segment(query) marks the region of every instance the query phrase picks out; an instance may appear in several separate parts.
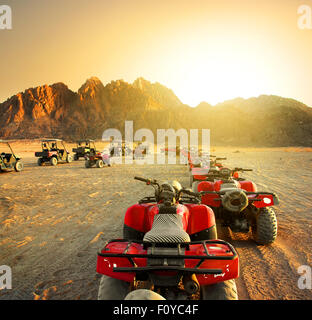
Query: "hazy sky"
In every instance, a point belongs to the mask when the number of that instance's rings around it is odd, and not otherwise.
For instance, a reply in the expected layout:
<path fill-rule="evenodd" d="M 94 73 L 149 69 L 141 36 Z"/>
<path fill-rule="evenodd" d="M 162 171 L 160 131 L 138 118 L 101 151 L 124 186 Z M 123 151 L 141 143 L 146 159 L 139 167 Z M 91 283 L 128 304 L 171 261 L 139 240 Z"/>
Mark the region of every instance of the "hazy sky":
<path fill-rule="evenodd" d="M 153 82 L 159 82 L 172 89 L 183 102 L 195 106 L 203 100 L 213 104 L 232 98 L 257 96 L 261 94 L 273 94 L 298 99 L 312 107 L 312 30 L 302 30 L 298 28 L 298 7 L 303 4 L 312 5 L 312 0 L 152 0 L 0 0 L 0 4 L 10 5 L 13 12 L 13 30 L 0 30 L 0 102 L 15 94 L 30 87 L 58 82 L 63 82 L 75 91 L 91 76 L 98 76 L 105 84 L 112 80 L 123 79 L 130 82 L 141 76 Z"/>

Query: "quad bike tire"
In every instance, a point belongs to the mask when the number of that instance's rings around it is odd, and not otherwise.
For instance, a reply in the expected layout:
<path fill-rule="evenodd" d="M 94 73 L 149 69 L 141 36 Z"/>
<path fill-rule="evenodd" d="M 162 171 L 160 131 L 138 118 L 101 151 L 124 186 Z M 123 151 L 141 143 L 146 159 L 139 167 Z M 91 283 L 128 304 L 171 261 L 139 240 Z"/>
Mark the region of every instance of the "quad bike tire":
<path fill-rule="evenodd" d="M 269 207 L 264 207 L 266 208 L 261 208 L 257 214 L 255 223 L 252 227 L 252 233 L 255 241 L 260 245 L 266 245 L 270 244 L 274 242 L 277 236 L 277 221 L 275 212 L 273 208 Z"/>
<path fill-rule="evenodd" d="M 16 172 L 20 172 L 23 170 L 23 166 L 24 167 L 22 162 L 21 161 L 17 161 L 14 167 L 14 168 Z"/>
<path fill-rule="evenodd" d="M 72 156 L 70 155 L 68 155 L 66 159 L 67 164 L 68 163 L 71 163 L 72 161 Z"/>
<path fill-rule="evenodd" d="M 131 291 L 125 298 L 125 300 L 166 300 L 166 299 L 157 293 L 153 291 L 145 289 L 136 289 L 138 290 Z"/>
<path fill-rule="evenodd" d="M 129 291 L 129 283 L 118 279 L 108 277 L 108 276 L 103 275 L 100 281 L 100 283 L 98 293 L 98 300 L 124 300 L 127 295 L 128 295 Z"/>
<path fill-rule="evenodd" d="M 98 161 L 97 159 L 96 166 L 98 168 L 103 168 L 104 167 L 104 163 L 103 160 L 99 159 Z"/>
<path fill-rule="evenodd" d="M 56 157 L 53 157 L 50 159 L 50 163 L 52 166 L 56 166 L 58 163 L 58 161 Z"/>
<path fill-rule="evenodd" d="M 37 161 L 38 166 L 42 166 L 43 164 L 43 159 L 41 158 L 40 157 Z"/>
<path fill-rule="evenodd" d="M 78 161 L 79 159 L 79 157 L 76 153 L 74 156 L 74 161 Z"/>
<path fill-rule="evenodd" d="M 86 160 L 85 163 L 85 167 L 87 168 L 91 168 L 91 165 L 89 160 Z"/>
<path fill-rule="evenodd" d="M 205 286 L 201 286 L 202 300 L 238 300 L 238 297 L 236 284 L 234 279 L 230 280 L 229 280 L 210 285 Z"/>

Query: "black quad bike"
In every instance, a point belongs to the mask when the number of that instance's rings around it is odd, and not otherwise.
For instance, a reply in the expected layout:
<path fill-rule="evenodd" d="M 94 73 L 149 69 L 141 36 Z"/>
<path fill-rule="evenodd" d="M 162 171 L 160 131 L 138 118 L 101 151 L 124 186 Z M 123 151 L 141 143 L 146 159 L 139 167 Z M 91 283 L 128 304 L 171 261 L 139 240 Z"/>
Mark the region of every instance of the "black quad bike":
<path fill-rule="evenodd" d="M 135 179 L 154 187 L 155 194 L 142 199 L 136 204 L 127 209 L 124 220 L 123 239 L 109 240 L 98 254 L 97 265 L 97 272 L 102 275 L 98 295 L 98 300 L 175 300 L 179 299 L 184 300 L 238 300 L 235 280 L 239 275 L 239 263 L 238 256 L 234 248 L 228 243 L 217 238 L 217 232 L 213 210 L 205 205 L 199 204 L 201 198 L 190 190 L 182 188 L 178 182 L 160 184 L 156 180 L 137 177 Z"/>
<path fill-rule="evenodd" d="M 2 152 L 0 155 L 0 172 L 2 171 L 13 170 L 13 169 L 17 172 L 21 172 L 23 169 L 23 164 L 20 157 L 17 156 L 14 152 L 10 145 L 9 141 L 4 140 L 0 140 L 0 144 L 3 146 L 5 144 L 10 152 Z"/>
<path fill-rule="evenodd" d="M 41 141 L 42 148 L 42 152 L 35 152 L 35 157 L 39 157 L 37 164 L 41 167 L 44 163 L 49 162 L 52 166 L 56 166 L 59 162 L 65 162 L 69 163 L 72 162 L 72 157 L 68 151 L 67 150 L 65 145 L 63 141 L 59 139 L 45 139 Z M 61 146 L 63 148 L 58 148 Z"/>
<path fill-rule="evenodd" d="M 91 155 L 89 154 L 94 154 L 97 152 L 94 140 L 81 140 L 77 142 L 77 144 L 76 148 L 73 148 L 72 151 L 74 154 L 74 160 L 78 162 L 79 158 L 86 158 L 84 157 Z"/>

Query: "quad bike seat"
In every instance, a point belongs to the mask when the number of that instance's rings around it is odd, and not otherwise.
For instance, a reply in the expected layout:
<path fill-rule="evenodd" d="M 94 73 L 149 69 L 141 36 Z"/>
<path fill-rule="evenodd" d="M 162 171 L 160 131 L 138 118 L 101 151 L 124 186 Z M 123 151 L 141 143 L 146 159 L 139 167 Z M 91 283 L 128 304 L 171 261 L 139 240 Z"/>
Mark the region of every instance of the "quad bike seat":
<path fill-rule="evenodd" d="M 238 185 L 237 181 L 233 180 L 235 181 L 233 181 L 226 183 L 221 184 L 220 189 L 220 191 L 231 191 L 236 190 L 238 189 Z"/>
<path fill-rule="evenodd" d="M 172 213 L 160 213 L 155 215 L 152 227 L 150 231 L 146 233 L 143 239 L 144 242 L 161 243 L 186 243 L 191 241 L 189 235 L 183 230 L 182 216 L 176 213 Z"/>

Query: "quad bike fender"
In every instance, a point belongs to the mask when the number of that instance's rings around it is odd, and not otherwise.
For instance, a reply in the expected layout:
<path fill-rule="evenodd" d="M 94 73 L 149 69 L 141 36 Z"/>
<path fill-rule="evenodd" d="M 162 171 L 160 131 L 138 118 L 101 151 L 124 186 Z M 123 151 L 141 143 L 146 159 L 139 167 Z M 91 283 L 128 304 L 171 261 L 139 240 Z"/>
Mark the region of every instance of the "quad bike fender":
<path fill-rule="evenodd" d="M 240 181 L 241 189 L 242 189 L 248 192 L 257 192 L 257 186 L 251 181 Z"/>
<path fill-rule="evenodd" d="M 182 217 L 183 230 L 186 231 L 188 230 L 189 221 L 191 213 L 190 214 L 190 209 L 188 205 L 183 205 L 179 204 L 177 207 L 177 214 L 181 215 Z"/>
<path fill-rule="evenodd" d="M 188 205 L 190 214 L 188 221 L 187 233 L 191 236 L 200 232 L 204 230 L 207 230 L 215 226 L 216 222 L 215 221 L 215 216 L 213 210 L 205 205 Z"/>
<path fill-rule="evenodd" d="M 256 198 L 259 199 L 258 201 L 254 201 L 253 204 L 256 208 L 261 208 L 273 206 L 279 204 L 279 200 L 276 194 L 261 194 L 261 195 L 257 195 Z M 252 200 L 252 196 L 248 198 Z M 262 201 L 259 201 L 260 199 Z"/>
<path fill-rule="evenodd" d="M 206 178 L 206 176 L 204 175 L 193 175 L 193 179 L 199 181 L 205 180 Z"/>
<path fill-rule="evenodd" d="M 219 196 L 215 194 L 206 194 L 202 196 L 201 203 L 207 206 L 212 207 L 220 207 L 221 205 L 221 200 Z M 198 188 L 198 192 L 205 191 L 216 191 L 215 188 L 215 183 L 206 181 L 199 183 Z"/>
<path fill-rule="evenodd" d="M 198 190 L 199 192 L 204 191 L 215 191 L 214 188 L 214 183 L 212 182 L 204 181 L 206 182 L 201 182 L 198 186 Z"/>
<path fill-rule="evenodd" d="M 151 230 L 153 223 L 155 215 L 159 213 L 159 209 L 157 204 L 135 204 L 127 209 L 125 216 L 124 224 L 128 227 L 140 232 L 145 233 Z M 188 227 L 188 222 L 190 214 L 189 210 L 188 210 L 187 206 L 183 205 L 177 205 L 177 214 L 182 216 L 183 229 L 186 231 Z"/>
<path fill-rule="evenodd" d="M 135 204 L 127 209 L 124 220 L 124 224 L 129 227 L 137 231 L 145 233 L 148 232 L 151 228 L 152 223 L 154 215 L 158 213 L 158 208 L 156 205 L 142 204 Z"/>

